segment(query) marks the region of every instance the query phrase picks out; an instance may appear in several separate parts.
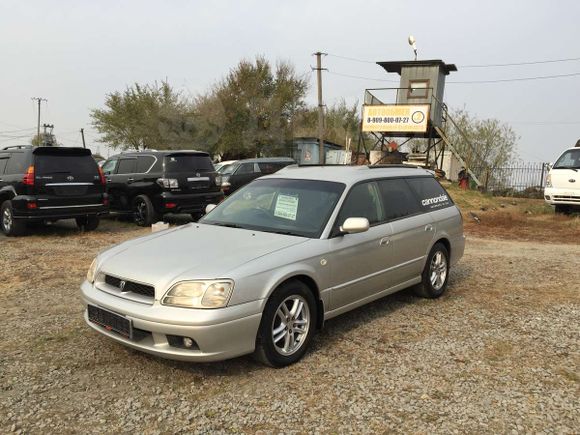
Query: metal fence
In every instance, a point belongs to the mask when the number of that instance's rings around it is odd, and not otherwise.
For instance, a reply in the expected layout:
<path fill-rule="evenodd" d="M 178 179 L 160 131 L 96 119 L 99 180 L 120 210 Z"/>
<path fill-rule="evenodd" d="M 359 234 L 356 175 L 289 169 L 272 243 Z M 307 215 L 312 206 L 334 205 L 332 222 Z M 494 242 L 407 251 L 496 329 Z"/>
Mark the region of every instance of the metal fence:
<path fill-rule="evenodd" d="M 503 167 L 494 168 L 484 167 L 476 167 L 470 169 L 476 174 L 483 185 L 483 189 L 496 194 L 520 196 L 535 196 L 539 194 L 541 197 L 541 192 L 545 186 L 546 179 L 549 169 L 548 163 L 529 162 Z"/>

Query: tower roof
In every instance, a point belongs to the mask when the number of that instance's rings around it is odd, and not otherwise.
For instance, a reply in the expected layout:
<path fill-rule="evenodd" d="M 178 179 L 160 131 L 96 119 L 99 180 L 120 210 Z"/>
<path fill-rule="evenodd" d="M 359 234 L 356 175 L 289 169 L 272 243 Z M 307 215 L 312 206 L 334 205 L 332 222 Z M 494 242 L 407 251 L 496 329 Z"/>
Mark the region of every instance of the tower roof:
<path fill-rule="evenodd" d="M 432 67 L 436 66 L 440 67 L 446 76 L 451 72 L 457 71 L 457 67 L 453 64 L 447 64 L 440 60 L 411 60 L 409 61 L 399 61 L 377 62 L 377 64 L 384 68 L 388 72 L 394 72 L 400 75 L 402 67 Z"/>

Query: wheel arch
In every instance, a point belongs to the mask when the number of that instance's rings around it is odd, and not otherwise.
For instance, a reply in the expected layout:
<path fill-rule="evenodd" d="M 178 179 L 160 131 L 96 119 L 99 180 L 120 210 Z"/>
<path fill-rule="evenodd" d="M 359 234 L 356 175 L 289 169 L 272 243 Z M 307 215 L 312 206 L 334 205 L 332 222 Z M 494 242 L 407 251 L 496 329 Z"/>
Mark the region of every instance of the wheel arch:
<path fill-rule="evenodd" d="M 277 284 L 267 297 L 269 298 L 275 290 L 286 283 L 293 281 L 298 281 L 302 283 L 309 288 L 313 295 L 316 303 L 317 317 L 317 322 L 316 326 L 319 330 L 323 328 L 324 322 L 324 303 L 320 296 L 320 292 L 319 287 L 315 280 L 311 276 L 304 274 L 298 274 L 289 276 Z"/>

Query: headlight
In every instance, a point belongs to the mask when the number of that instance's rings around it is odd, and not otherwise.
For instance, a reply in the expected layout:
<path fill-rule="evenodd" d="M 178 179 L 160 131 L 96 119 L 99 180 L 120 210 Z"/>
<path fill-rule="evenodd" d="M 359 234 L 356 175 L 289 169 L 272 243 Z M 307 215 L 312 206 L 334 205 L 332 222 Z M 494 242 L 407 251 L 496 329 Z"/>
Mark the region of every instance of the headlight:
<path fill-rule="evenodd" d="M 551 179 L 551 174 L 548 174 L 546 180 L 546 187 L 550 188 L 553 187 Z"/>
<path fill-rule="evenodd" d="M 87 273 L 86 280 L 92 284 L 95 280 L 97 269 L 97 258 L 95 258 L 92 262 Z"/>
<path fill-rule="evenodd" d="M 210 280 L 206 281 L 187 281 L 181 282 L 175 285 L 166 293 L 161 302 L 164 305 L 192 308 L 218 308 L 225 307 L 229 301 L 234 285 L 233 281 L 229 280 Z"/>

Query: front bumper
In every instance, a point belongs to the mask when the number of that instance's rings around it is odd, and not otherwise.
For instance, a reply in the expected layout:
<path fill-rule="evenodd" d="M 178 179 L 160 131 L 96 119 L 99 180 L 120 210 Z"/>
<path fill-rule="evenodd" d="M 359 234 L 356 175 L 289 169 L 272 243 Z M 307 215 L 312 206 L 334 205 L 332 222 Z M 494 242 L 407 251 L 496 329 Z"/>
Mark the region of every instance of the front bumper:
<path fill-rule="evenodd" d="M 211 192 L 186 194 L 167 192 L 163 192 L 161 195 L 161 208 L 167 213 L 204 213 L 205 209 L 208 204 L 216 204 L 223 200 L 224 196 L 223 192 L 219 191 L 217 192 Z"/>
<path fill-rule="evenodd" d="M 575 205 L 580 207 L 580 190 L 576 189 L 549 188 L 545 188 L 544 193 L 544 198 L 545 202 L 551 205 Z"/>
<path fill-rule="evenodd" d="M 167 359 L 197 362 L 207 362 L 227 359 L 254 352 L 256 337 L 261 319 L 262 300 L 215 310 L 190 309 L 161 306 L 157 300 L 153 305 L 134 302 L 100 291 L 86 281 L 81 285 L 81 297 L 85 307 L 84 316 L 86 323 L 95 330 L 129 347 Z M 89 304 L 100 307 L 126 317 L 139 332 L 136 338 L 131 340 L 89 321 L 86 307 Z M 187 337 L 192 339 L 196 344 L 195 348 L 187 349 L 170 344 L 172 336 Z"/>

